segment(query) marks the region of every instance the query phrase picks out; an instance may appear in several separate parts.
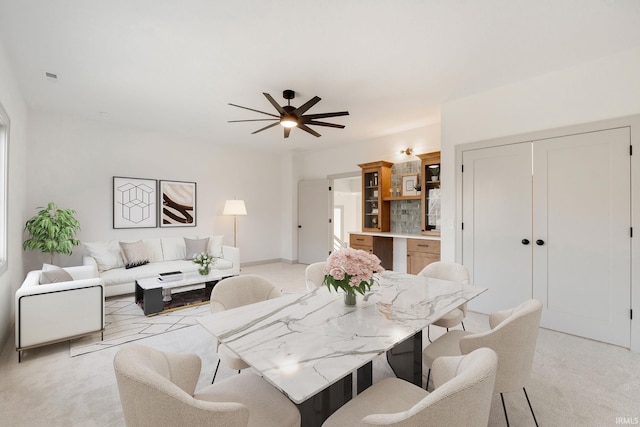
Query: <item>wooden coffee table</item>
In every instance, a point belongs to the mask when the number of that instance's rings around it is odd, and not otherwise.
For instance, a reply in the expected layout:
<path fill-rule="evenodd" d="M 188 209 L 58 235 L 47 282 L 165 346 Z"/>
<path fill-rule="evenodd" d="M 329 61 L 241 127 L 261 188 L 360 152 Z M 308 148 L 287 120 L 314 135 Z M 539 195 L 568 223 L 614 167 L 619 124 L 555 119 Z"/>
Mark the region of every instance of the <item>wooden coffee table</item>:
<path fill-rule="evenodd" d="M 170 302 L 172 299 L 171 295 L 172 291 L 187 287 L 192 287 L 195 285 L 203 285 L 198 289 L 201 293 L 200 301 L 203 301 L 210 296 L 211 289 L 221 280 L 232 275 L 222 273 L 218 271 L 214 271 L 206 275 L 201 275 L 197 272 L 184 273 L 180 279 L 169 281 L 161 281 L 156 277 L 136 280 L 135 295 L 135 301 L 143 310 L 145 315 L 152 315 L 160 312 L 168 308 L 172 308 Z"/>

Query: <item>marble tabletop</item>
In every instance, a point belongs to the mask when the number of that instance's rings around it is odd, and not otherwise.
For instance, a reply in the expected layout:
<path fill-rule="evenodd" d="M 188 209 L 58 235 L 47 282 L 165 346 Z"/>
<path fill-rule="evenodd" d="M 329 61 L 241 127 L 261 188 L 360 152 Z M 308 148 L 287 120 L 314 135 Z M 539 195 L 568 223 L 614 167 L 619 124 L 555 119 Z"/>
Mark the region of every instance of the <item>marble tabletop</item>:
<path fill-rule="evenodd" d="M 295 403 L 301 403 L 416 333 L 454 308 L 484 292 L 486 288 L 463 286 L 459 283 L 427 278 L 389 271 L 377 275 L 377 282 L 365 296 L 358 296 L 357 306 L 345 306 L 342 293 L 330 292 L 325 286 L 306 293 L 286 294 L 282 297 L 201 317 L 197 321 L 220 341 L 225 344 Z"/>

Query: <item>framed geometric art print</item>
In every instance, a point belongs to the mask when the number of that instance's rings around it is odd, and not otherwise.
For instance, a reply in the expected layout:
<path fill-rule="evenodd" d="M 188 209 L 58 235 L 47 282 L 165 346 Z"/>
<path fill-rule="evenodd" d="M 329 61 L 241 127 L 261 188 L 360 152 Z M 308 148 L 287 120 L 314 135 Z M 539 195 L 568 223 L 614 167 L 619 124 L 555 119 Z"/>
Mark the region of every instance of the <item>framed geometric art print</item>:
<path fill-rule="evenodd" d="M 113 229 L 130 228 L 150 228 L 157 227 L 157 180 L 151 179 L 120 177 L 113 176 Z"/>
<path fill-rule="evenodd" d="M 160 216 L 160 227 L 191 227 L 196 226 L 196 182 L 172 181 L 160 180 L 160 205 L 161 209 Z"/>

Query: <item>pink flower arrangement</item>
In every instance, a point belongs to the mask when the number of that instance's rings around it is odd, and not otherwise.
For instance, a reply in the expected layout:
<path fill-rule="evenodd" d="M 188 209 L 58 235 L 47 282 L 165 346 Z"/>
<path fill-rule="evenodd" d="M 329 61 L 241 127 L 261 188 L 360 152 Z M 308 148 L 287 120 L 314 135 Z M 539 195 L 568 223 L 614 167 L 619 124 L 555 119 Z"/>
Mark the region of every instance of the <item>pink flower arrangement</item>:
<path fill-rule="evenodd" d="M 351 248 L 345 248 L 333 252 L 326 261 L 324 269 L 325 276 L 323 282 L 331 290 L 332 286 L 336 291 L 341 288 L 351 295 L 357 293 L 364 294 L 374 283 L 374 273 L 379 273 L 384 271 L 380 264 L 380 259 L 376 256 L 362 250 L 358 250 Z"/>

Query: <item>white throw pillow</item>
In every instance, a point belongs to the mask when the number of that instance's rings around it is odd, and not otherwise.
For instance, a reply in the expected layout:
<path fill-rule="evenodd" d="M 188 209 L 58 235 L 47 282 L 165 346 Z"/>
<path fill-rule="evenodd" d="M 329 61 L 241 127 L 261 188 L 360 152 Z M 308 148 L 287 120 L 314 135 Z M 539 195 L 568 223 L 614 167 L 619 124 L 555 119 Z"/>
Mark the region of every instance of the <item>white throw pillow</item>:
<path fill-rule="evenodd" d="M 62 282 L 73 281 L 72 276 L 65 270 L 57 266 L 44 263 L 42 269 L 39 282 L 42 286 L 42 284 L 58 283 Z"/>
<path fill-rule="evenodd" d="M 202 236 L 199 238 L 209 238 L 208 251 L 209 254 L 216 258 L 222 258 L 223 254 L 222 245 L 223 247 L 223 235 L 216 235 L 212 236 Z"/>
<path fill-rule="evenodd" d="M 101 272 L 116 268 L 124 267 L 124 263 L 120 252 L 120 247 L 118 241 L 100 241 L 98 242 L 83 242 L 87 254 L 95 259 L 98 266 L 98 270 Z"/>
<path fill-rule="evenodd" d="M 186 248 L 184 240 L 182 237 L 172 237 L 168 238 L 161 238 L 163 257 L 164 261 L 181 260 L 185 260 L 186 256 Z"/>

